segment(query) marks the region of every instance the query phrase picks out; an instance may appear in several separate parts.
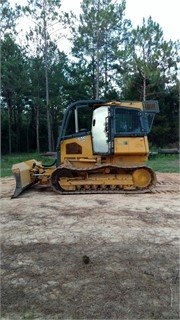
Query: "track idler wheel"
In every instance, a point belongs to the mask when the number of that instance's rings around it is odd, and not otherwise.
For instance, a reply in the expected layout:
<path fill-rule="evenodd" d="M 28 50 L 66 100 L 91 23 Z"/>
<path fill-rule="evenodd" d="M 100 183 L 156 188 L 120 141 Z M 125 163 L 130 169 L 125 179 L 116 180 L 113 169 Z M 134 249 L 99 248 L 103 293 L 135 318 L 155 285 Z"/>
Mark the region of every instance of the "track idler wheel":
<path fill-rule="evenodd" d="M 132 177 L 133 177 L 134 186 L 137 188 L 141 189 L 150 187 L 153 182 L 153 172 L 148 168 L 139 168 L 141 169 L 136 169 L 133 173 Z"/>
<path fill-rule="evenodd" d="M 68 178 L 73 178 L 73 175 L 69 170 L 65 169 L 57 169 L 52 173 L 50 181 L 51 183 L 52 189 L 57 192 L 60 191 L 60 192 L 65 191 L 74 191 L 75 189 L 75 187 L 68 184 L 67 181 Z"/>

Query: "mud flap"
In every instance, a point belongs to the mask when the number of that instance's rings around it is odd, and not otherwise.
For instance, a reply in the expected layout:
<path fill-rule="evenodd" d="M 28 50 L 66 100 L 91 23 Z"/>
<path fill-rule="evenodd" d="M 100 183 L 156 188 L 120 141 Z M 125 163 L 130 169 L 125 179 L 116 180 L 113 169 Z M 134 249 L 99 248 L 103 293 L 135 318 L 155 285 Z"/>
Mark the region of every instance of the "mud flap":
<path fill-rule="evenodd" d="M 36 178 L 31 176 L 30 171 L 30 169 L 32 169 L 34 163 L 38 163 L 37 162 L 36 160 L 27 160 L 29 161 L 19 163 L 12 166 L 12 171 L 14 175 L 16 181 L 16 185 L 14 193 L 11 197 L 11 198 L 15 198 L 19 196 L 22 192 L 34 184 L 38 182 Z"/>

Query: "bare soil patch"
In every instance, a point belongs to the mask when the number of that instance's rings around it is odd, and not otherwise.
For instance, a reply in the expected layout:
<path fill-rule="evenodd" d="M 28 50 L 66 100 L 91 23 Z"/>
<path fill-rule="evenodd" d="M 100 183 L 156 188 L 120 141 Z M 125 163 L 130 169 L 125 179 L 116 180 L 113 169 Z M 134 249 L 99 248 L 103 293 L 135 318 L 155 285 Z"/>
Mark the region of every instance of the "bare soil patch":
<path fill-rule="evenodd" d="M 11 199 L 15 185 L 14 178 L 1 178 L 1 247 L 2 251 L 1 282 L 1 319 L 5 320 L 28 319 L 132 319 L 172 319 L 179 319 L 179 220 L 180 213 L 179 202 L 179 174 L 157 173 L 158 183 L 156 190 L 152 193 L 131 195 L 118 194 L 78 195 L 58 195 L 48 188 L 36 188 L 28 190 L 17 199 Z M 91 259 L 89 265 L 82 262 L 85 254 Z"/>

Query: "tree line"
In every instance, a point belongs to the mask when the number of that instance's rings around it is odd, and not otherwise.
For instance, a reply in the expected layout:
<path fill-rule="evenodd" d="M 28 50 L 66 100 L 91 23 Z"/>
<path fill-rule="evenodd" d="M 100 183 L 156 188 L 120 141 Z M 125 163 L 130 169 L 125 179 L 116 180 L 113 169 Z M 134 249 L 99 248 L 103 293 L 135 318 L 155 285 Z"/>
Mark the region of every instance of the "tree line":
<path fill-rule="evenodd" d="M 180 41 L 164 40 L 163 31 L 159 24 L 150 17 L 147 20 L 143 19 L 141 27 L 133 28 L 130 20 L 125 17 L 126 1 L 104 0 L 81 0 L 81 15 L 75 16 L 73 12 L 68 13 L 61 11 L 61 0 L 27 0 L 27 6 L 17 5 L 12 9 L 8 0 L 3 0 L 2 4 L 1 71 L 1 117 L 2 153 L 41 151 L 54 151 L 56 147 L 56 140 L 64 111 L 69 104 L 77 100 L 86 99 L 135 100 L 159 100 L 160 112 L 156 117 L 153 129 L 149 138 L 150 142 L 158 147 L 177 144 L 178 138 L 178 108 L 179 84 L 178 75 L 179 55 Z M 20 17 L 25 17 L 33 22 L 23 41 L 19 42 L 17 36 L 17 26 Z M 71 46 L 71 54 L 66 54 L 61 48 L 61 43 L 64 32 L 68 35 Z"/>

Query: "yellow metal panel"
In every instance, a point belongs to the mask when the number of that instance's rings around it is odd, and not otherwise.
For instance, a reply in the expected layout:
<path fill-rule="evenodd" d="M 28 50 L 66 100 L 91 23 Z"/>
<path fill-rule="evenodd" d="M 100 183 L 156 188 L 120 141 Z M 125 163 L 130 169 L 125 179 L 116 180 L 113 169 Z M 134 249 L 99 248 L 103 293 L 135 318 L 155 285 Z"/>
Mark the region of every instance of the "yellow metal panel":
<path fill-rule="evenodd" d="M 115 154 L 132 154 L 136 155 L 141 154 L 146 154 L 149 152 L 148 148 L 147 137 L 119 137 L 114 139 L 114 150 Z"/>
<path fill-rule="evenodd" d="M 104 105 L 113 105 L 123 107 L 138 108 L 142 110 L 143 110 L 142 102 L 138 101 L 112 101 L 111 103 L 107 102 L 109 103 L 104 103 Z"/>
<path fill-rule="evenodd" d="M 31 183 L 32 181 L 30 173 L 30 171 L 31 167 L 32 169 L 33 163 L 38 163 L 38 165 L 41 165 L 41 162 L 37 162 L 36 160 L 32 159 L 27 161 L 15 164 L 12 167 L 12 171 L 14 175 L 20 174 L 21 185 L 23 189 L 23 187 L 25 187 Z"/>
<path fill-rule="evenodd" d="M 138 155 L 132 155 L 126 154 L 124 155 L 118 155 L 111 159 L 111 163 L 114 164 L 118 165 L 129 166 L 140 165 L 145 164 L 145 163 L 148 159 L 147 155 L 140 154 Z M 108 158 L 106 162 L 108 163 Z"/>
<path fill-rule="evenodd" d="M 64 159 L 67 158 L 96 158 L 92 153 L 92 142 L 90 134 L 89 136 L 85 136 L 81 137 L 73 138 L 65 140 L 64 139 L 61 143 L 61 162 L 64 162 Z M 70 143 L 77 143 L 78 145 L 82 147 L 82 153 L 80 154 L 67 154 L 66 151 L 66 145 Z"/>

